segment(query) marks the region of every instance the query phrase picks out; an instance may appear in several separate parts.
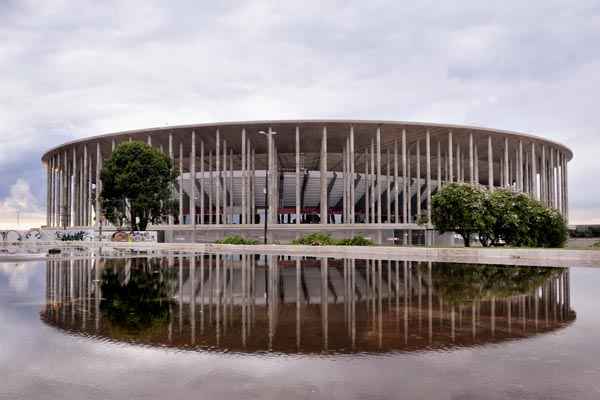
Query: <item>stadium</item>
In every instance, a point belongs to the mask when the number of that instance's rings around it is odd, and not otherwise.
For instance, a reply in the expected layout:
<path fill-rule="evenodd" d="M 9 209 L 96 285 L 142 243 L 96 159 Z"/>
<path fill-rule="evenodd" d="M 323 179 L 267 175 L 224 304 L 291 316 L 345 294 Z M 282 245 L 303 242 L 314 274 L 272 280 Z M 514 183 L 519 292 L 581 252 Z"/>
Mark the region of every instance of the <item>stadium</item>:
<path fill-rule="evenodd" d="M 178 203 L 177 213 L 148 228 L 165 232 L 168 241 L 208 241 L 234 232 L 249 237 L 263 237 L 263 226 L 268 226 L 271 241 L 284 242 L 307 232 L 328 232 L 335 236 L 362 234 L 375 238 L 379 243 L 433 241 L 430 224 L 431 198 L 443 185 L 453 182 L 463 182 L 483 185 L 491 189 L 506 188 L 525 193 L 558 210 L 568 219 L 568 163 L 574 154 L 564 145 L 530 134 L 468 126 L 407 122 L 347 120 L 286 120 L 215 123 L 173 126 L 110 133 L 65 143 L 46 152 L 41 159 L 47 170 L 47 228 L 114 228 L 102 217 L 99 195 L 101 189 L 100 172 L 104 161 L 119 144 L 128 141 L 143 141 L 170 156 L 179 175 L 173 191 Z"/>

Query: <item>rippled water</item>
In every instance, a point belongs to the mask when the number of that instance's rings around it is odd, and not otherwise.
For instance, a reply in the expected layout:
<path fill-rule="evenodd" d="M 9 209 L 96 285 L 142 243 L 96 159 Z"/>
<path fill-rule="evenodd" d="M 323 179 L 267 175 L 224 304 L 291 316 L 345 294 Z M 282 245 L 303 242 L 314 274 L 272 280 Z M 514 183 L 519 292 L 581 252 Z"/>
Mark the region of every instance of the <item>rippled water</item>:
<path fill-rule="evenodd" d="M 422 262 L 248 255 L 180 255 L 122 258 L 81 254 L 70 259 L 0 264 L 0 398 L 59 398 L 64 399 L 161 398 L 383 398 L 499 399 L 504 398 L 600 398 L 600 317 L 597 311 L 600 270 L 426 263 Z"/>

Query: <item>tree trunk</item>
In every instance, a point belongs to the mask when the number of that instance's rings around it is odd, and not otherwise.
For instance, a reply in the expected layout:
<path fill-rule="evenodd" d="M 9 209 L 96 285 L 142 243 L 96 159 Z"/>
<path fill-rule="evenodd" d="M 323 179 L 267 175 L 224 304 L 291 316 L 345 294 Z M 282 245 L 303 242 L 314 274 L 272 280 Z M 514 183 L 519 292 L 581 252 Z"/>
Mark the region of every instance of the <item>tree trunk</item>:
<path fill-rule="evenodd" d="M 464 246 L 466 247 L 470 247 L 471 243 L 470 242 L 470 234 L 468 233 L 464 233 L 460 235 L 463 237 Z"/>

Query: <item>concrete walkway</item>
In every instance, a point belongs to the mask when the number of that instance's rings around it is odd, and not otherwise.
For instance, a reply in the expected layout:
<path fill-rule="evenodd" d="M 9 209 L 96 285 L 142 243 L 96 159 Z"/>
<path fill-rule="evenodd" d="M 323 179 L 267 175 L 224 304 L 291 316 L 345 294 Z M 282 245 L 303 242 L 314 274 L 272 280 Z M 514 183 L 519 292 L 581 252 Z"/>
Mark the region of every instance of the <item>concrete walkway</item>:
<path fill-rule="evenodd" d="M 11 247 L 11 253 L 3 253 L 0 245 L 0 262 L 21 261 L 46 258 L 46 253 L 49 248 L 61 248 L 66 250 L 78 248 L 86 248 L 91 250 L 116 251 L 120 254 L 132 252 L 142 252 L 157 255 L 172 252 L 197 253 L 212 253 L 259 254 L 343 258 L 375 259 L 466 263 L 566 267 L 600 267 L 600 251 L 588 250 L 492 248 L 443 248 L 380 246 L 315 246 L 293 245 L 232 245 L 197 243 L 131 243 L 109 242 L 47 242 L 28 245 L 20 244 Z"/>

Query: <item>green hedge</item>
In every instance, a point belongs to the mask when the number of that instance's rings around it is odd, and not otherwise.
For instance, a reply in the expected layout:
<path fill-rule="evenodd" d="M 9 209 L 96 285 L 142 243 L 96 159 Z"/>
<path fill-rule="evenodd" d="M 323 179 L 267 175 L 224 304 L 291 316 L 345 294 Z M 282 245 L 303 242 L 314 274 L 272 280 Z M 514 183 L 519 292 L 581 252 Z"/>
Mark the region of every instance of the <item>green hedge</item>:
<path fill-rule="evenodd" d="M 311 233 L 313 234 L 306 235 L 296 240 L 292 241 L 292 244 L 301 245 L 324 246 L 367 246 L 374 245 L 372 241 L 362 236 L 355 236 L 351 238 L 337 240 L 333 238 L 328 234 L 320 233 Z"/>
<path fill-rule="evenodd" d="M 257 240 L 246 239 L 240 236 L 236 235 L 231 235 L 233 236 L 226 236 L 224 239 L 216 241 L 215 243 L 220 244 L 245 245 L 253 245 L 257 244 Z"/>

